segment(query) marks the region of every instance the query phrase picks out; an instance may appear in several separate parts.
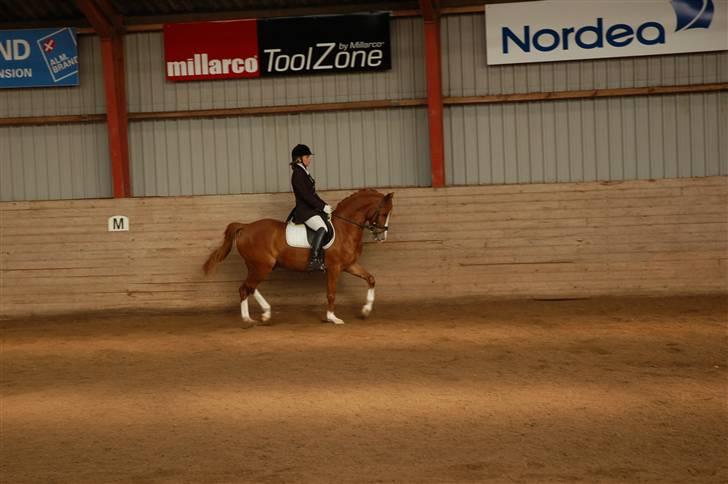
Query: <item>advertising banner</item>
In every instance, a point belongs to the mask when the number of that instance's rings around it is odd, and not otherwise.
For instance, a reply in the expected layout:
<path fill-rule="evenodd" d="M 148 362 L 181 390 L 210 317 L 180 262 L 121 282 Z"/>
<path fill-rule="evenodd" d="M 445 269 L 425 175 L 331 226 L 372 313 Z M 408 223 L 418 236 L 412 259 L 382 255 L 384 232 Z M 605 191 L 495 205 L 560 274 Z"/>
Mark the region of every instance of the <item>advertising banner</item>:
<path fill-rule="evenodd" d="M 4 31 L 0 31 L 0 88 L 17 88 L 71 86 L 79 84 L 78 69 L 78 53 L 75 32 L 70 28 L 54 29 L 36 29 Z"/>
<path fill-rule="evenodd" d="M 489 65 L 670 54 L 723 50 L 728 50 L 728 0 L 545 0 L 541 1 L 486 5 L 485 11 L 487 60 Z"/>
<path fill-rule="evenodd" d="M 171 24 L 164 25 L 165 70 L 167 80 L 180 81 L 268 77 L 290 75 L 389 70 L 391 66 L 389 27 L 389 13 L 327 16 Z"/>
<path fill-rule="evenodd" d="M 258 25 L 258 41 L 263 60 L 262 65 L 262 76 L 274 76 L 296 74 L 319 74 L 329 72 L 361 72 L 387 70 L 391 68 L 389 21 L 389 13 L 273 19 L 259 20 Z"/>
<path fill-rule="evenodd" d="M 256 20 L 225 21 L 168 24 L 164 25 L 164 43 L 167 79 L 172 81 L 241 78 L 252 78 L 259 77 L 259 65 Z"/>

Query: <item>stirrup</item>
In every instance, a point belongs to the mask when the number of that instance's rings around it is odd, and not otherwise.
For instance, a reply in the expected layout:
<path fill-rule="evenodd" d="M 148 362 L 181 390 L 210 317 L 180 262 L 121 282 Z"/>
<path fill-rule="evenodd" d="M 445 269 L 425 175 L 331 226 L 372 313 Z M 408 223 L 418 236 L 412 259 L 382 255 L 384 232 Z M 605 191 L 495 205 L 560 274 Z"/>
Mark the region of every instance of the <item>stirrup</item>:
<path fill-rule="evenodd" d="M 313 259 L 309 259 L 307 266 L 307 271 L 311 272 L 316 271 L 326 271 L 326 266 L 324 260 L 319 258 L 311 258 Z"/>

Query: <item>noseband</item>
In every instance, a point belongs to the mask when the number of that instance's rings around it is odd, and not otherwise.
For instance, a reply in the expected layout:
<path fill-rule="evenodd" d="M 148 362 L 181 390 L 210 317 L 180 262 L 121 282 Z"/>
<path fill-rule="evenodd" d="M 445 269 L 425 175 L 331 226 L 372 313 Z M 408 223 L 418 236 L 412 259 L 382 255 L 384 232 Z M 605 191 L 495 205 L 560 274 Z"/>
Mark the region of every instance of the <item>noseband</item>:
<path fill-rule="evenodd" d="M 377 222 L 385 197 L 383 197 L 378 204 L 376 211 L 372 218 L 374 222 L 367 220 L 362 224 L 356 222 L 345 218 L 333 213 L 332 216 L 363 229 L 367 229 L 371 231 L 372 234 L 377 241 L 384 240 L 379 237 L 388 230 L 388 225 L 379 225 Z"/>

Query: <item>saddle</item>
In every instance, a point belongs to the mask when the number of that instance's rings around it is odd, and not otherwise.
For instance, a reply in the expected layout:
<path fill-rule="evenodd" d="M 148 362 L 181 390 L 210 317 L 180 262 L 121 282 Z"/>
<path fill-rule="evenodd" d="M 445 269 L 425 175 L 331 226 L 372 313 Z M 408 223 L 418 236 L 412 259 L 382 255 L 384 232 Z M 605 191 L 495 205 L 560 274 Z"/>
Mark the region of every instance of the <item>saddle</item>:
<path fill-rule="evenodd" d="M 292 215 L 288 217 L 286 227 L 286 241 L 289 246 L 299 248 L 311 248 L 312 237 L 316 232 L 304 224 L 295 224 L 292 220 Z M 322 248 L 327 249 L 335 242 L 335 230 L 327 216 L 321 216 L 327 228 L 327 232 L 323 240 Z"/>

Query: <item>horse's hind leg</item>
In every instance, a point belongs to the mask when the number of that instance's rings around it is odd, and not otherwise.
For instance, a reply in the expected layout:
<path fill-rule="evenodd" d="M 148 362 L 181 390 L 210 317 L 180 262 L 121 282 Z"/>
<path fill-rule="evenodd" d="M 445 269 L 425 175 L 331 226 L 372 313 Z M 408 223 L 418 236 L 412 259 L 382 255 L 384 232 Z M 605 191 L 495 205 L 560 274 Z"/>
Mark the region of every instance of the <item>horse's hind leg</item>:
<path fill-rule="evenodd" d="M 240 286 L 239 290 L 241 301 L 240 303 L 242 320 L 247 323 L 254 323 L 257 322 L 250 317 L 248 302 L 248 296 L 256 291 L 255 287 L 251 285 L 249 280 L 247 280 Z"/>
<path fill-rule="evenodd" d="M 269 320 L 271 316 L 271 305 L 267 302 L 258 289 L 255 289 L 254 294 L 253 292 L 254 297 L 263 310 L 263 313 L 261 317 L 262 321 L 265 322 Z"/>
<path fill-rule="evenodd" d="M 245 282 L 240 286 L 239 290 L 241 301 L 241 315 L 243 320 L 247 323 L 255 323 L 256 321 L 250 317 L 248 299 L 251 294 L 254 297 L 263 310 L 262 320 L 265 321 L 269 320 L 271 315 L 271 307 L 256 288 L 266 277 L 272 269 L 272 266 L 250 263 L 246 261 L 248 269 L 248 275 Z"/>

